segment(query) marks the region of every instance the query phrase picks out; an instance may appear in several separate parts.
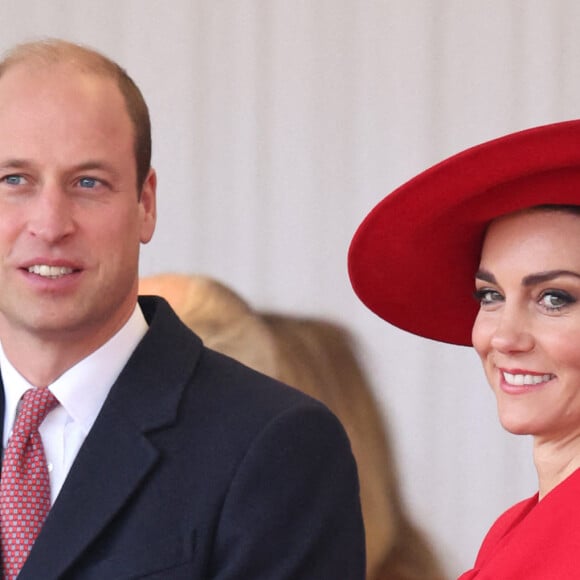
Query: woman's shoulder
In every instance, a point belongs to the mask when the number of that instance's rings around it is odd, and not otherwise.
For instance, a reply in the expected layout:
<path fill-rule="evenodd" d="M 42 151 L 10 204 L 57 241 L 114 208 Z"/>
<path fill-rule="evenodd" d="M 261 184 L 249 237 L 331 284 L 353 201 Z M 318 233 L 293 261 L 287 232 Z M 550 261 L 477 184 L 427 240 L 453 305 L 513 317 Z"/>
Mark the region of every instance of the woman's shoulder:
<path fill-rule="evenodd" d="M 519 502 L 510 507 L 497 518 L 485 537 L 478 554 L 476 561 L 476 567 L 478 567 L 487 560 L 488 556 L 492 553 L 500 542 L 510 534 L 538 503 L 538 494 Z"/>

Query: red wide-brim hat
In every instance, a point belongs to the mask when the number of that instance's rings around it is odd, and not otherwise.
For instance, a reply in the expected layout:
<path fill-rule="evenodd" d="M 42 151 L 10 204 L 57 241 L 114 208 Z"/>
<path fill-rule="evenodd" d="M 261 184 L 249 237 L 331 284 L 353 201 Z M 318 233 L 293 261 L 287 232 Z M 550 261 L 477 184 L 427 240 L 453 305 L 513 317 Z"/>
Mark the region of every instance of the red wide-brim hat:
<path fill-rule="evenodd" d="M 420 174 L 384 198 L 369 214 L 356 231 L 349 250 L 348 261 L 349 274 L 355 292 L 367 307 L 389 323 L 417 335 L 452 344 L 471 345 L 471 331 L 479 307 L 473 296 L 475 288 L 474 277 L 478 267 L 484 235 L 488 224 L 497 217 L 522 209 L 545 204 L 561 204 L 580 205 L 580 119 L 521 131 L 475 146 L 443 161 Z"/>

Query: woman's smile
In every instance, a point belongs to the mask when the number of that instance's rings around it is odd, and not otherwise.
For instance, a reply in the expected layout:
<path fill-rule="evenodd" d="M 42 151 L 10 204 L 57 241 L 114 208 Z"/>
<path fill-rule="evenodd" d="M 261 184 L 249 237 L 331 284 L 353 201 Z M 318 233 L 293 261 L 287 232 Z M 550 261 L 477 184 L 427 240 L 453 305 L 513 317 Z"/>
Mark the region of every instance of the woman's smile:
<path fill-rule="evenodd" d="M 488 229 L 476 278 L 476 293 L 480 306 L 473 329 L 473 344 L 480 357 L 489 382 L 496 396 L 500 421 L 507 430 L 514 433 L 536 435 L 546 438 L 574 437 L 580 439 L 580 216 L 562 211 L 535 209 L 517 213 L 495 220 Z"/>

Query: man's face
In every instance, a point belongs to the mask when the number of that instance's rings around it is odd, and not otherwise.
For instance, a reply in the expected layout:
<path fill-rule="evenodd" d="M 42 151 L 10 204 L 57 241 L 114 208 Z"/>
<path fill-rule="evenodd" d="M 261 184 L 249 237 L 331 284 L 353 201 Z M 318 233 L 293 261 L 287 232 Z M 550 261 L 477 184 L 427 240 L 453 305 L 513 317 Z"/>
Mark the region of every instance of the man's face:
<path fill-rule="evenodd" d="M 34 66 L 19 64 L 8 70 L 0 80 L 0 289 L 0 337 L 3 342 L 13 339 L 22 342 L 32 337 L 52 343 L 68 343 L 81 352 L 91 352 L 118 330 L 131 313 L 137 294 L 137 270 L 140 244 L 150 241 L 155 225 L 155 175 L 151 171 L 139 196 L 137 192 L 133 129 L 121 93 L 112 79 L 81 72 L 66 65 Z"/>

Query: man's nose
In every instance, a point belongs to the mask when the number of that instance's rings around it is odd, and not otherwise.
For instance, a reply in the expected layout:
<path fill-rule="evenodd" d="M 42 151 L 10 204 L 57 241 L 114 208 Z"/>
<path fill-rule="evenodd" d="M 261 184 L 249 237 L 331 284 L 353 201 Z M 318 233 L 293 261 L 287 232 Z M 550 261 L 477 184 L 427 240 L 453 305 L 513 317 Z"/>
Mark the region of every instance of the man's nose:
<path fill-rule="evenodd" d="M 57 183 L 49 182 L 39 187 L 38 191 L 30 201 L 30 210 L 28 224 L 30 234 L 52 244 L 57 242 L 71 234 L 74 230 L 73 202 L 63 186 Z"/>

